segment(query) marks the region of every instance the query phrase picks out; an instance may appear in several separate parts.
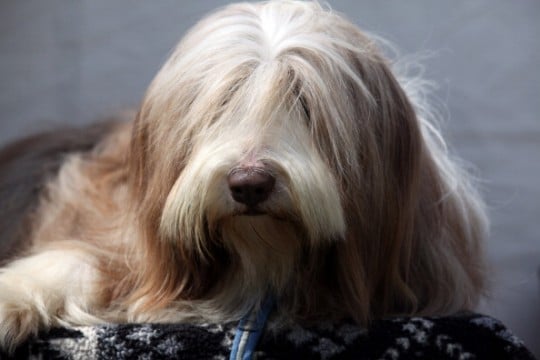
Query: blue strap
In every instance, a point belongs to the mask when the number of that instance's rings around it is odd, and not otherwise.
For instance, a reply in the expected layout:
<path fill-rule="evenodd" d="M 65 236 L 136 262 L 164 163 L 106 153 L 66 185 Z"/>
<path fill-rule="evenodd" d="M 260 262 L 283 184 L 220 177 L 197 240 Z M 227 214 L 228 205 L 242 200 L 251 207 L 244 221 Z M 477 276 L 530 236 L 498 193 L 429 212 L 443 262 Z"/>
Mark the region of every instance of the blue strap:
<path fill-rule="evenodd" d="M 270 297 L 267 298 L 261 307 L 256 307 L 240 320 L 235 336 L 229 360 L 251 360 L 254 351 L 264 328 L 269 315 L 274 305 L 274 300 Z"/>

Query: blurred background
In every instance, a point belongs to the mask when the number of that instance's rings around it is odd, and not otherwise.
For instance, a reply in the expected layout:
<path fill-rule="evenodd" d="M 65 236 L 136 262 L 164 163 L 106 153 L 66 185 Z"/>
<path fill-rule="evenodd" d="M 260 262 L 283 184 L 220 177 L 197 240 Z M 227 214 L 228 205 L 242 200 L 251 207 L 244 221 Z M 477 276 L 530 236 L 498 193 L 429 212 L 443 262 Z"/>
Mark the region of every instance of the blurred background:
<path fill-rule="evenodd" d="M 482 190 L 490 209 L 492 232 L 486 247 L 491 268 L 491 295 L 478 310 L 500 319 L 540 357 L 540 135 L 540 1 L 473 0 L 449 1 L 378 1 L 330 0 L 329 4 L 361 27 L 385 38 L 396 44 L 402 54 L 430 54 L 424 61 L 425 77 L 436 82 L 435 96 L 443 103 L 444 131 L 453 151 L 473 165 L 483 181 Z M 129 107 L 136 107 L 149 83 L 183 33 L 207 12 L 229 2 L 214 0 L 183 1 L 103 0 L 1 0 L 0 8 L 0 146 L 17 137 L 61 124 L 83 124 Z"/>

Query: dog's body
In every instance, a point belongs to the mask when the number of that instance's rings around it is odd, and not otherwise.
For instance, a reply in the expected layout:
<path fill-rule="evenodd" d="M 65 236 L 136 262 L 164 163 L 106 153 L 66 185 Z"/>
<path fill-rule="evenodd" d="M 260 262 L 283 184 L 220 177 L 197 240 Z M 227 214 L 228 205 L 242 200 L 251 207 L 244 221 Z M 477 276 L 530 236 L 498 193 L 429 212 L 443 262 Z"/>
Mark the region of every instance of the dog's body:
<path fill-rule="evenodd" d="M 40 191 L 39 203 L 25 199 L 13 224 L 24 224 L 24 231 L 9 224 L 9 243 L 23 255 L 9 261 L 0 271 L 0 344 L 10 348 L 41 328 L 56 325 L 91 324 L 106 321 L 217 321 L 238 319 L 270 295 L 276 298 L 278 313 L 299 321 L 350 317 L 363 324 L 374 318 L 397 314 L 445 314 L 472 308 L 483 288 L 482 238 L 487 230 L 482 203 L 465 175 L 450 159 L 422 104 L 412 104 L 404 89 L 412 84 L 399 84 L 373 42 L 340 17 L 312 3 L 277 1 L 268 3 L 234 5 L 203 20 L 183 40 L 151 84 L 135 120 L 111 125 L 79 148 L 74 145 Z M 0 175 L 22 156 L 13 150 L 0 153 Z M 4 194 L 17 187 L 4 181 Z M 20 249 L 12 239 L 28 244 Z"/>

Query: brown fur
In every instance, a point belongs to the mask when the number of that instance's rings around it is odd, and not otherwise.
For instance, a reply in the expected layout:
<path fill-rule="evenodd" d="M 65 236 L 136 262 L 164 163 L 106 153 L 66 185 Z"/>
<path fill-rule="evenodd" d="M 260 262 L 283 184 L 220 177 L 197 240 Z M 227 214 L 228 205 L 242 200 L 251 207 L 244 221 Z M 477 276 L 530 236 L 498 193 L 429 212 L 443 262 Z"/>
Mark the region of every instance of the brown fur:
<path fill-rule="evenodd" d="M 97 144 L 112 128 L 117 121 L 109 120 L 102 123 L 92 125 L 82 128 L 59 128 L 52 131 L 28 137 L 9 144 L 0 150 L 0 196 L 2 203 L 0 210 L 0 263 L 21 253 L 30 246 L 30 234 L 29 230 L 33 214 L 39 201 L 39 196 L 47 182 L 54 178 L 68 155 L 75 152 L 87 152 Z"/>

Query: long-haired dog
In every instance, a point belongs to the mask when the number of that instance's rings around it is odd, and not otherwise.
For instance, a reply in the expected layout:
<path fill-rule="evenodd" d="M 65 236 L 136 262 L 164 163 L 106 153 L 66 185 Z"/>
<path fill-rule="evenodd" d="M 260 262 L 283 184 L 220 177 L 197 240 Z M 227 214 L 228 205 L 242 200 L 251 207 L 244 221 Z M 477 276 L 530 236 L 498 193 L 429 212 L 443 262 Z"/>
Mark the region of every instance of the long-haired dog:
<path fill-rule="evenodd" d="M 472 308 L 483 290 L 483 262 L 480 249 L 487 228 L 483 206 L 467 175 L 451 159 L 413 81 L 399 80 L 375 43 L 349 22 L 314 2 L 272 1 L 264 3 L 231 5 L 199 22 L 184 38 L 152 82 L 133 121 L 117 123 L 63 135 L 45 135 L 15 144 L 0 153 L 4 207 L 17 207 L 19 216 L 1 219 L 11 254 L 0 271 L 0 344 L 9 349 L 40 329 L 52 326 L 120 322 L 228 321 L 240 318 L 270 295 L 276 299 L 276 318 L 310 321 L 349 318 L 366 325 L 371 319 L 398 314 L 445 314 Z M 35 165 L 41 161 L 55 164 L 44 168 Z M 12 180 L 17 171 L 21 181 Z M 32 188 L 28 179 L 38 182 Z"/>

